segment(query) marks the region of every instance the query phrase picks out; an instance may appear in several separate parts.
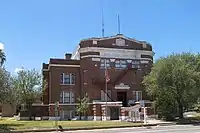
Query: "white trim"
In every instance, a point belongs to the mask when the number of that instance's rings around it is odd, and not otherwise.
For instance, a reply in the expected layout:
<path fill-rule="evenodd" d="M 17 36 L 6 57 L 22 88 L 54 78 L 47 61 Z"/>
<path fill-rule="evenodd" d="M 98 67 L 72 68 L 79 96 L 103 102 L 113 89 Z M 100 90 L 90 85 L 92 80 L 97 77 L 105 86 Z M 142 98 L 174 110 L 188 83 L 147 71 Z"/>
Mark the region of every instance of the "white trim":
<path fill-rule="evenodd" d="M 123 49 L 111 48 L 95 47 L 87 47 L 83 48 L 80 48 L 79 52 L 81 53 L 94 52 L 99 52 L 100 54 L 100 56 L 104 56 L 104 57 L 108 56 L 110 58 L 115 58 L 119 56 L 119 57 L 122 56 L 124 57 L 122 58 L 132 58 L 136 59 L 141 58 L 141 55 L 148 55 L 153 56 L 153 51 L 140 50 L 128 49 Z M 81 58 L 85 57 L 86 56 L 82 56 Z M 149 57 L 148 59 L 150 59 Z"/>
<path fill-rule="evenodd" d="M 115 86 L 115 89 L 130 89 L 130 86 Z"/>
<path fill-rule="evenodd" d="M 34 106 L 50 106 L 47 104 L 41 104 L 43 103 L 39 104 L 35 103 L 31 105 Z"/>
<path fill-rule="evenodd" d="M 81 58 L 111 58 L 124 59 L 132 59 L 143 60 L 154 61 L 152 59 L 148 58 L 141 58 L 129 57 L 115 56 L 110 57 L 106 56 L 96 55 L 88 55 L 84 56 L 81 56 Z"/>
<path fill-rule="evenodd" d="M 141 64 L 148 64 L 150 62 L 146 60 L 142 60 L 141 62 L 140 60 Z"/>
<path fill-rule="evenodd" d="M 93 120 L 96 121 L 101 121 L 102 119 L 102 117 L 100 116 L 94 116 Z"/>
<path fill-rule="evenodd" d="M 80 41 L 94 40 L 100 40 L 98 41 L 102 40 L 105 40 L 119 38 L 119 37 L 124 39 L 127 40 L 135 42 L 139 44 L 146 44 L 151 46 L 151 44 L 144 41 L 140 41 L 129 37 L 127 37 L 121 34 L 117 34 L 117 35 L 107 37 L 99 38 L 93 38 L 83 39 Z"/>
<path fill-rule="evenodd" d="M 49 120 L 60 120 L 60 117 L 49 117 Z"/>
<path fill-rule="evenodd" d="M 110 59 L 111 62 L 115 62 L 115 59 Z"/>
<path fill-rule="evenodd" d="M 69 74 L 65 73 L 62 73 L 62 83 L 59 85 L 76 85 L 74 84 L 76 83 L 72 84 L 72 75 L 75 74 L 74 75 L 76 79 L 76 74 L 75 73 L 67 73 Z M 64 83 L 65 75 L 69 75 L 69 78 L 70 82 L 71 83 L 67 84 Z M 75 82 L 75 81 L 74 80 L 74 82 Z"/>
<path fill-rule="evenodd" d="M 135 91 L 136 95 L 136 101 L 139 101 L 142 100 L 142 91 Z M 139 93 L 141 93 L 141 99 L 139 100 Z"/>
<path fill-rule="evenodd" d="M 92 61 L 100 61 L 100 58 L 92 58 Z"/>
<path fill-rule="evenodd" d="M 75 105 L 79 105 L 79 103 L 59 103 L 59 105 L 63 106 L 64 105 L 68 106 Z M 55 105 L 55 103 L 51 103 L 48 105 Z"/>
<path fill-rule="evenodd" d="M 121 84 L 115 86 L 115 89 L 130 89 L 130 86 L 128 85 L 124 85 L 123 83 L 119 83 Z"/>
<path fill-rule="evenodd" d="M 72 54 L 71 59 L 77 60 L 79 57 L 79 53 L 80 45 L 78 45 L 75 50 Z"/>
<path fill-rule="evenodd" d="M 58 64 L 49 64 L 49 67 L 80 67 L 80 65 L 70 65 Z"/>
<path fill-rule="evenodd" d="M 114 102 L 107 102 L 107 104 L 122 104 L 122 102 L 121 101 L 118 101 Z M 93 101 L 92 105 L 93 104 L 106 104 L 106 102 L 101 102 Z"/>

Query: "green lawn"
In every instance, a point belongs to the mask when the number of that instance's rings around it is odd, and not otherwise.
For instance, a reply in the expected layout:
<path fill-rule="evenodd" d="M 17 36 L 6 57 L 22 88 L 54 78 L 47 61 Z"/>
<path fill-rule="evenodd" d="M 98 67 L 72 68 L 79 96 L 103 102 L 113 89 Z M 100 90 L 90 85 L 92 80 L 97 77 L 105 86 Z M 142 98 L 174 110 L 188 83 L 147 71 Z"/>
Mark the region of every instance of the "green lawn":
<path fill-rule="evenodd" d="M 27 129 L 50 128 L 55 128 L 55 121 L 19 121 L 8 119 L 1 119 L 0 122 L 0 131 L 5 130 L 20 130 Z M 60 125 L 64 128 L 78 128 L 101 127 L 112 127 L 117 126 L 121 127 L 130 126 L 134 126 L 141 125 L 141 123 L 132 123 L 128 122 L 112 121 L 58 121 L 58 125 Z"/>

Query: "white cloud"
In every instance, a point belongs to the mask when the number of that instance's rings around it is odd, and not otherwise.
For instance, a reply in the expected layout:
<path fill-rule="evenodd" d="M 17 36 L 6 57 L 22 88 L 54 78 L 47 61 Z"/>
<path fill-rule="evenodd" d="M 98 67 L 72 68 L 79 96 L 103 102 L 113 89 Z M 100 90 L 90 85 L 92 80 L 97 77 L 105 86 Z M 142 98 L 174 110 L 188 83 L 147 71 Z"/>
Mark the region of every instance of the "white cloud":
<path fill-rule="evenodd" d="M 0 50 L 4 50 L 4 44 L 0 42 Z"/>
<path fill-rule="evenodd" d="M 23 70 L 23 68 L 15 68 L 14 72 L 17 73 L 18 73 L 18 72 Z"/>

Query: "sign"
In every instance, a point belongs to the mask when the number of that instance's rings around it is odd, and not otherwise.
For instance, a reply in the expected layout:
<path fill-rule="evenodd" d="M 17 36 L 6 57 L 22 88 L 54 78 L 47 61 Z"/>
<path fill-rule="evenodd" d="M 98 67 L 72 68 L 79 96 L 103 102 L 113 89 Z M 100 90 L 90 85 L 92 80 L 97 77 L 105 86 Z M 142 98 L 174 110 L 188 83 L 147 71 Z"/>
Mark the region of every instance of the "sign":
<path fill-rule="evenodd" d="M 119 39 L 116 39 L 116 43 L 113 43 L 114 46 L 129 46 L 125 44 L 125 40 L 121 38 L 117 38 Z"/>

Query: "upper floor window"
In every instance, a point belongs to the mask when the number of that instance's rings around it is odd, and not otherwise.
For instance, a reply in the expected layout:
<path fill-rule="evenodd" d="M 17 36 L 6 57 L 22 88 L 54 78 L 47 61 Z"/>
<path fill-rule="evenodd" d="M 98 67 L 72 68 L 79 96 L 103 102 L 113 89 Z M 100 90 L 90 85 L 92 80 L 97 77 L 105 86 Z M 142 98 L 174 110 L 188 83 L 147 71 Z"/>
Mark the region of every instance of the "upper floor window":
<path fill-rule="evenodd" d="M 115 67 L 118 68 L 126 68 L 127 67 L 127 63 L 126 60 L 116 60 L 115 63 Z"/>
<path fill-rule="evenodd" d="M 100 66 L 102 68 L 110 68 L 110 59 L 101 59 Z"/>
<path fill-rule="evenodd" d="M 74 85 L 75 83 L 75 74 L 73 73 L 67 73 L 69 74 L 62 73 L 60 76 L 60 84 L 69 85 Z"/>
<path fill-rule="evenodd" d="M 138 101 L 142 100 L 142 91 L 133 91 L 133 99 L 137 101 Z"/>
<path fill-rule="evenodd" d="M 140 68 L 140 62 L 136 60 L 132 61 L 132 68 Z"/>
<path fill-rule="evenodd" d="M 60 94 L 60 103 L 74 103 L 75 102 L 74 97 L 74 93 L 72 92 L 68 92 L 62 91 Z"/>
<path fill-rule="evenodd" d="M 107 101 L 111 101 L 111 90 L 107 90 L 107 96 L 104 90 L 101 90 L 101 101 L 106 101 L 106 97 L 107 97 Z"/>

